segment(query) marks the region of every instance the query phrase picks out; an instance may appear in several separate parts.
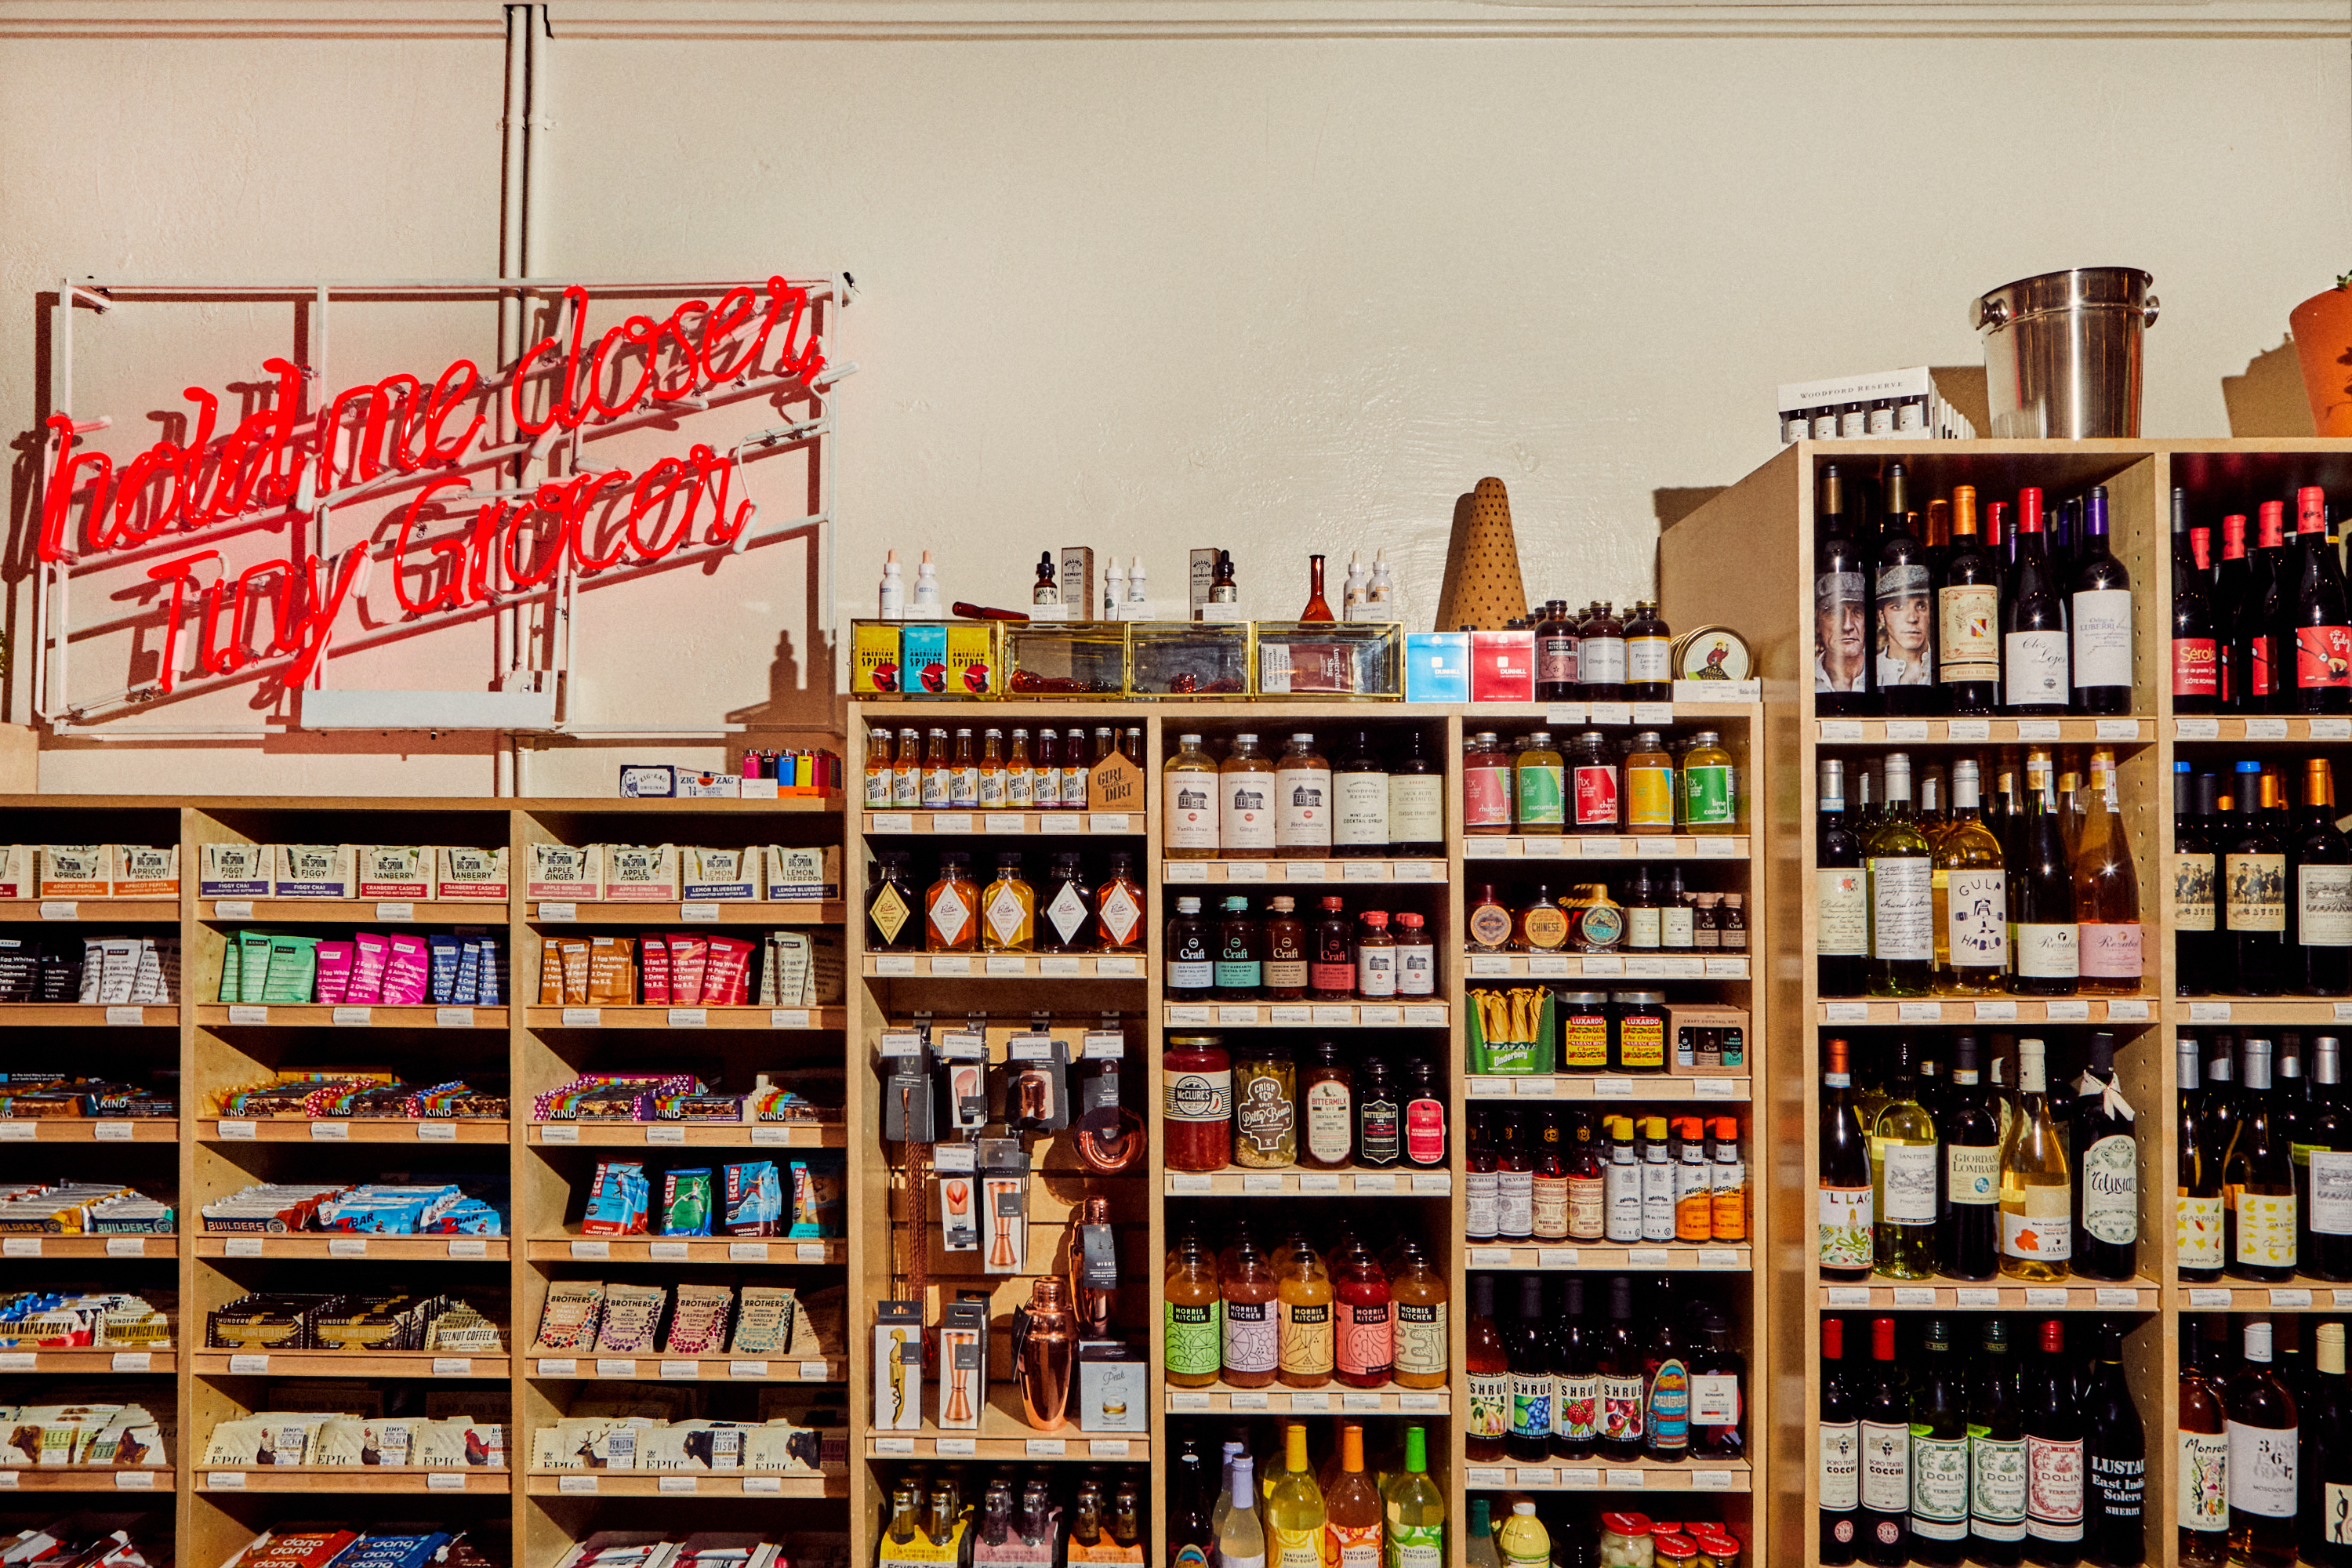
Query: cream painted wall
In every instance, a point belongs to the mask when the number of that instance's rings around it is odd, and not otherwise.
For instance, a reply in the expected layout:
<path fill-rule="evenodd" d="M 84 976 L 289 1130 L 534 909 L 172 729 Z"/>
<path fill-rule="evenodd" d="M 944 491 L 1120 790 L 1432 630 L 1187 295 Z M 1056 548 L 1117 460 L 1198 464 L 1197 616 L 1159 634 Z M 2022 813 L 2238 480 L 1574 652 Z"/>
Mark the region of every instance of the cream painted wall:
<path fill-rule="evenodd" d="M 1909 363 L 1976 364 L 1963 308 L 1978 289 L 2053 266 L 2130 263 L 2155 273 L 2165 312 L 2149 337 L 2147 435 L 2227 434 L 2223 383 L 2282 341 L 2287 308 L 2344 270 L 2352 184 L 2352 78 L 2344 38 L 1451 38 L 875 42 L 604 40 L 559 30 L 548 70 L 549 155 L 533 245 L 540 274 L 850 269 L 863 292 L 848 317 L 840 498 L 844 614 L 867 614 L 881 550 L 937 551 L 949 597 L 1018 602 L 1038 548 L 1076 542 L 1144 557 L 1160 595 L 1181 594 L 1185 547 L 1232 547 L 1252 606 L 1287 614 L 1303 594 L 1303 554 L 1384 545 L 1403 568 L 1409 616 L 1427 624 L 1455 497 L 1489 472 L 1510 484 L 1531 593 L 1625 599 L 1649 587 L 1660 491 L 1729 483 L 1774 450 L 1770 395 L 1780 381 Z M 0 68 L 0 279 L 19 304 L 0 315 L 0 397 L 12 433 L 36 423 L 35 293 L 68 269 L 164 276 L 482 274 L 497 262 L 500 49 L 497 42 L 11 43 Z M 700 576 L 602 595 L 603 658 L 581 694 L 612 720 L 804 711 L 833 656 L 812 639 L 809 561 L 790 545 Z M 75 749 L 44 758 L 44 788 L 484 790 L 484 748 L 404 738 L 349 757 L 337 747 Z M 528 787 L 603 794 L 619 755 L 715 761 L 716 749 L 637 747 L 540 754 Z M 168 401 L 184 379 L 162 333 L 149 396 Z M 95 136 L 103 155 L 71 164 L 25 151 Z"/>

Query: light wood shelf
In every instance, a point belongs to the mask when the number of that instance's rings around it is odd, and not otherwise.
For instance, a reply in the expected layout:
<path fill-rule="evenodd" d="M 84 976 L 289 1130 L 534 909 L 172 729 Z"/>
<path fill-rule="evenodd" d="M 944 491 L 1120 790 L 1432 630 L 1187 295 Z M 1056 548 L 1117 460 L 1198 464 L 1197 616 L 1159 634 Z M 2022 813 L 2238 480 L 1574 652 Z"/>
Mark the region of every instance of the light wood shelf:
<path fill-rule="evenodd" d="M 758 1475 L 721 1471 L 651 1471 L 606 1469 L 593 1471 L 529 1471 L 525 1477 L 527 1496 L 543 1498 L 575 1496 L 647 1498 L 783 1498 L 793 1499 L 845 1498 L 851 1495 L 849 1477 L 840 1474 L 775 1473 Z"/>
<path fill-rule="evenodd" d="M 1309 1002 L 1290 1003 L 1170 1002 L 1163 1004 L 1163 1021 L 1168 1029 L 1189 1030 L 1249 1027 L 1380 1029 L 1446 1027 L 1451 1024 L 1452 1005 L 1439 998 L 1390 1003 L 1353 1002 L 1342 1003 Z"/>
<path fill-rule="evenodd" d="M 1691 1076 L 1663 1074 L 1617 1075 L 1572 1073 L 1554 1075 L 1470 1075 L 1467 1092 L 1474 1100 L 1507 1099 L 1601 1103 L 1688 1102 L 1697 1105 L 1742 1104 L 1750 1100 L 1752 1078 L 1745 1076 Z"/>
<path fill-rule="evenodd" d="M 389 1259 L 411 1261 L 437 1260 L 506 1262 L 511 1252 L 508 1237 L 341 1235 L 305 1232 L 293 1234 L 244 1235 L 201 1233 L 195 1237 L 195 1256 L 204 1258 L 233 1258 L 242 1257 L 285 1259 L 331 1259 L 338 1262 Z M 235 1244 L 257 1244 L 257 1252 Z M 470 1250 L 474 1245 L 481 1247 L 478 1255 Z"/>
<path fill-rule="evenodd" d="M 226 1143 L 261 1142 L 410 1144 L 507 1144 L 510 1137 L 509 1123 L 503 1120 L 332 1118 L 230 1118 L 205 1117 L 195 1122 L 199 1141 Z"/>
<path fill-rule="evenodd" d="M 14 1003 L 0 1005 L 0 1027 L 96 1027 L 177 1028 L 182 1010 L 177 1005 L 124 1005 Z"/>
<path fill-rule="evenodd" d="M 194 1469 L 197 1491 L 208 1493 L 240 1492 L 300 1493 L 312 1495 L 366 1494 L 507 1495 L 511 1489 L 511 1470 L 458 1467 L 409 1468 L 352 1466 L 302 1467 L 263 1466 L 251 1468 L 198 1467 Z"/>
<path fill-rule="evenodd" d="M 1161 1190 L 1169 1197 L 1257 1194 L 1378 1198 L 1452 1197 L 1455 1179 L 1451 1170 L 1423 1170 L 1402 1166 L 1380 1170 L 1350 1166 L 1327 1172 L 1300 1168 L 1256 1172 L 1233 1168 L 1212 1173 L 1165 1172 Z"/>
<path fill-rule="evenodd" d="M 1536 1463 L 1468 1464 L 1466 1480 L 1470 1491 L 1680 1492 L 1744 1494 L 1753 1490 L 1753 1470 L 1750 1461 L 1689 1458 L 1678 1463 L 1651 1460 L 1614 1461 L 1593 1458 Z"/>
<path fill-rule="evenodd" d="M 28 923 L 177 923 L 182 916 L 178 900 L 107 899 L 103 900 L 0 900 L 0 924 Z"/>
<path fill-rule="evenodd" d="M 163 1143 L 178 1142 L 182 1125 L 177 1118 L 42 1118 L 0 1121 L 0 1144 L 17 1142 L 60 1143 L 117 1142 Z"/>
<path fill-rule="evenodd" d="M 1142 952 L 1105 955 L 1091 953 L 1051 954 L 1008 952 L 961 954 L 866 953 L 862 962 L 864 976 L 885 978 L 951 978 L 959 980 L 1087 979 L 1141 981 L 1147 978 L 1155 959 Z"/>
<path fill-rule="evenodd" d="M 1939 1278 L 1899 1282 L 1875 1278 L 1864 1284 L 1823 1283 L 1820 1288 L 1820 1306 L 1824 1311 L 1932 1310 L 2002 1311 L 2122 1312 L 2154 1311 L 2158 1304 L 2159 1282 L 2150 1278 L 2108 1282 L 2072 1279 L 2060 1283 L 2029 1284 L 2003 1279 L 1988 1281 L 1960 1281 Z"/>
<path fill-rule="evenodd" d="M 1475 981 L 1503 978 L 1582 979 L 1616 983 L 1645 979 L 1706 979 L 1745 981 L 1751 978 L 1751 963 L 1746 952 L 1670 952 L 1600 955 L 1464 952 L 1460 961 L 1467 979 Z"/>
<path fill-rule="evenodd" d="M 847 1357 L 835 1353 L 814 1356 L 641 1356 L 635 1357 L 592 1356 L 557 1357 L 532 1353 L 522 1357 L 525 1376 L 540 1381 L 579 1382 L 623 1379 L 638 1381 L 823 1384 L 841 1383 L 846 1375 Z"/>
<path fill-rule="evenodd" d="M 787 900 L 723 900 L 708 902 L 580 901 L 530 900 L 530 921 L 555 925 L 593 924 L 690 927 L 699 924 L 749 925 L 769 927 L 841 924 L 846 916 L 846 904 L 838 900 L 820 901 Z"/>
<path fill-rule="evenodd" d="M 479 1031 L 505 1031 L 509 1024 L 509 1009 L 504 1006 L 425 1005 L 418 1005 L 286 1004 L 251 1005 L 200 1004 L 195 1008 L 198 1025 L 205 1027 L 467 1029 Z"/>
<path fill-rule="evenodd" d="M 2012 1024 L 2144 1024 L 2158 1021 L 2164 999 L 2150 994 L 2134 997 L 1916 999 L 1906 1001 L 1849 999 L 1822 1000 L 1815 1003 L 1817 1023 L 1825 1028 L 1921 1026 L 1949 1027 L 2002 1026 Z"/>
<path fill-rule="evenodd" d="M 526 1025 L 532 1030 L 612 1029 L 651 1030 L 761 1030 L 777 1032 L 837 1030 L 845 1026 L 846 1009 L 839 1006 L 799 1008 L 709 1005 L 688 1008 L 633 1005 L 588 1007 L 530 1006 L 524 1009 Z"/>
<path fill-rule="evenodd" d="M 1997 717 L 1977 720 L 1935 718 L 1920 720 L 1856 719 L 1818 719 L 1813 721 L 1814 737 L 1821 745 L 1898 749 L 1906 745 L 1999 746 L 2021 744 L 2129 745 L 2151 743 L 2157 737 L 2158 721 L 2148 716 L 2101 718 L 2077 717 L 2036 720 Z"/>
<path fill-rule="evenodd" d="M 1486 836 L 1465 837 L 1462 845 L 1465 861 L 1482 861 L 1656 862 L 1747 861 L 1751 847 L 1748 835 L 1569 835 L 1556 836 Z"/>
<path fill-rule="evenodd" d="M 199 919 L 216 924 L 348 924 L 362 929 L 384 925 L 435 927 L 459 925 L 506 926 L 509 921 L 509 906 L 504 902 L 420 900 L 404 900 L 365 899 L 266 899 L 246 900 L 197 899 Z"/>
<path fill-rule="evenodd" d="M 530 1144 L 545 1147 L 589 1146 L 593 1147 L 834 1148 L 846 1147 L 846 1126 L 838 1122 L 622 1122 L 576 1121 L 527 1123 Z"/>
<path fill-rule="evenodd" d="M 1467 1245 L 1467 1268 L 1475 1271 L 1600 1271 L 1638 1273 L 1668 1272 L 1742 1273 L 1753 1271 L 1754 1250 L 1750 1243 L 1675 1243 L 1627 1245 L 1601 1243 L 1476 1241 Z"/>
<path fill-rule="evenodd" d="M 1162 859 L 1161 883 L 1181 892 L 1187 885 L 1239 884 L 1307 888 L 1318 893 L 1370 886 L 1444 886 L 1450 880 L 1448 861 L 1444 858 L 1361 858 L 1245 860 L 1220 859 Z"/>
<path fill-rule="evenodd" d="M 996 837 L 1140 837 L 1148 831 L 1149 820 L 1145 813 L 1093 812 L 1068 809 L 1047 812 L 982 811 L 951 812 L 885 810 L 863 812 L 861 831 L 869 837 L 942 836 Z"/>
<path fill-rule="evenodd" d="M 508 1381 L 512 1373 L 512 1359 L 509 1352 L 457 1353 L 436 1351 L 379 1352 L 303 1351 L 244 1352 L 227 1349 L 205 1348 L 190 1352 L 195 1375 L 206 1377 L 237 1376 L 459 1379 Z"/>
<path fill-rule="evenodd" d="M 1452 1390 L 1406 1390 L 1391 1384 L 1371 1390 L 1348 1388 L 1335 1383 L 1322 1389 L 1298 1389 L 1278 1384 L 1260 1389 L 1235 1389 L 1221 1384 L 1200 1389 L 1168 1387 L 1164 1408 L 1171 1415 L 1255 1413 L 1328 1415 L 1337 1417 L 1370 1414 L 1444 1416 L 1454 1408 Z"/>
<path fill-rule="evenodd" d="M 588 1261 L 624 1263 L 671 1262 L 789 1265 L 840 1264 L 847 1261 L 848 1245 L 845 1240 L 800 1239 L 782 1237 L 588 1237 L 574 1232 L 558 1236 L 533 1236 L 524 1243 L 526 1258 L 532 1262 Z"/>
<path fill-rule="evenodd" d="M 0 1352 L 0 1373 L 31 1373 L 77 1375 L 169 1376 L 177 1373 L 180 1352 L 171 1349 L 112 1348 Z"/>
<path fill-rule="evenodd" d="M 0 1238 L 0 1258 L 16 1259 L 101 1258 L 173 1259 L 181 1255 L 179 1236 L 143 1234 L 140 1235 L 64 1235 L 11 1236 Z"/>
<path fill-rule="evenodd" d="M 12 1467 L 0 1473 L 7 1479 L 0 1479 L 0 1491 L 84 1492 L 117 1492 L 170 1498 L 176 1490 L 177 1472 L 169 1468 L 120 1468 L 99 1467 L 67 1467 L 47 1468 Z"/>

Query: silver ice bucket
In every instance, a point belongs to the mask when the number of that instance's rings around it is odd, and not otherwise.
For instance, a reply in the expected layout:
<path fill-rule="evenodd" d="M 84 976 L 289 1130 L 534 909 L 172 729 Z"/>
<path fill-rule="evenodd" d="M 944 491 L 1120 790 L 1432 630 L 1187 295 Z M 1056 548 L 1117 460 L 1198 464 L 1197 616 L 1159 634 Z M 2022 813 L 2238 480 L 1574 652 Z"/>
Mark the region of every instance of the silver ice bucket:
<path fill-rule="evenodd" d="M 2012 282 L 1981 295 L 1970 307 L 1971 324 L 1982 334 L 1991 437 L 2055 438 L 2137 437 L 2140 428 L 2143 331 L 2157 320 L 2158 301 L 2149 291 L 2152 277 L 2135 268 L 2098 268 L 2053 272 Z"/>

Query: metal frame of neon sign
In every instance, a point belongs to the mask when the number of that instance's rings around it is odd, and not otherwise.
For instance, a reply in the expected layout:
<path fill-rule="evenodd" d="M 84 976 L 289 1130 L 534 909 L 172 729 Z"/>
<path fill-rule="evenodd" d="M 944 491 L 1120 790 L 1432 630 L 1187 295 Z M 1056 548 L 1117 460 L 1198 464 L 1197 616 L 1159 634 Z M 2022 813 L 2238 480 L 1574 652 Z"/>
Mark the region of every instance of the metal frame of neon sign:
<path fill-rule="evenodd" d="M 819 279 L 586 282 L 528 279 L 215 285 L 66 281 L 60 292 L 36 562 L 35 710 L 58 733 L 117 739 L 258 737 L 285 732 L 286 724 L 160 726 L 115 722 L 120 714 L 272 677 L 288 692 L 325 689 L 330 658 L 488 616 L 499 616 L 497 686 L 547 693 L 545 731 L 567 732 L 552 697 L 574 661 L 572 602 L 579 592 L 807 533 L 820 555 L 819 629 L 832 622 L 833 384 L 857 367 L 838 359 L 839 315 L 855 289 L 844 274 Z M 224 299 L 287 301 L 309 309 L 307 363 L 270 358 L 271 397 L 224 433 L 213 394 L 190 386 L 192 439 L 156 442 L 120 465 L 81 443 L 112 421 L 73 417 L 74 308 Z M 459 358 L 431 380 L 402 373 L 326 395 L 330 308 L 337 294 L 348 300 L 497 299 L 517 344 L 536 303 L 541 333 L 493 375 Z M 586 443 L 756 398 L 772 402 L 785 422 L 745 431 L 721 448 L 697 442 L 635 473 L 583 463 Z M 77 700 L 68 684 L 72 642 L 150 627 L 162 634 L 162 668 L 155 679 Z M 805 515 L 763 521 L 745 490 L 745 461 L 795 449 L 809 453 L 816 491 Z M 89 626 L 71 623 L 75 574 L 144 564 L 156 598 L 131 614 Z M 596 297 L 679 301 L 663 321 L 640 312 L 591 338 L 586 316 Z M 337 632 L 354 599 L 364 601 L 381 566 L 398 608 L 373 627 Z M 229 567 L 221 546 L 264 529 L 284 533 L 283 553 Z M 330 530 L 339 509 L 399 500 L 336 552 Z M 450 528 L 451 511 L 474 507 L 472 526 Z"/>

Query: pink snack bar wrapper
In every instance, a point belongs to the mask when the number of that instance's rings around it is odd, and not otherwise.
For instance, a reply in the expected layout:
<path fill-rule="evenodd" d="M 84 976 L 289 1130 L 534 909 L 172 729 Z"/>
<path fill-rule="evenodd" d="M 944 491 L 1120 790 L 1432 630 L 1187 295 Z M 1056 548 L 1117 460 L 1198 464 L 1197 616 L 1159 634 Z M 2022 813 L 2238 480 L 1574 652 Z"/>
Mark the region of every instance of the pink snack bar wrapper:
<path fill-rule="evenodd" d="M 333 1005 L 345 1005 L 353 973 L 355 945 L 354 942 L 326 940 L 320 942 L 315 951 L 315 999 L 318 1004 Z"/>
<path fill-rule="evenodd" d="M 706 939 L 708 952 L 700 994 L 700 1004 L 708 1005 L 742 1005 L 747 1002 L 749 961 L 753 946 L 749 941 L 715 937 Z"/>
<path fill-rule="evenodd" d="M 354 954 L 349 984 L 343 1001 L 351 1005 L 374 1005 L 385 1000 L 382 992 L 389 952 L 388 939 L 381 933 L 361 931 L 353 937 Z"/>
<path fill-rule="evenodd" d="M 430 973 L 427 944 L 422 937 L 396 933 L 387 937 L 388 948 L 381 1000 L 384 1005 L 415 1005 L 423 1004 L 428 993 Z"/>

